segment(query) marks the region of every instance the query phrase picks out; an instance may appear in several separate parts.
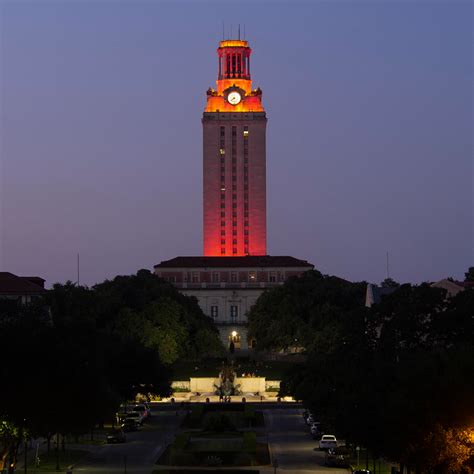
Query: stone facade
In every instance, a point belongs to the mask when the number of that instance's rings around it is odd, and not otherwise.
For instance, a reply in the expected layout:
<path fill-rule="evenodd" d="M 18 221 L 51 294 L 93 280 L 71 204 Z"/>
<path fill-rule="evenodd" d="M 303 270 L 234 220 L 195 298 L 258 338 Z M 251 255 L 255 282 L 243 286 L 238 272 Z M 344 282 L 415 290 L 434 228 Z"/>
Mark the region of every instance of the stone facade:
<path fill-rule="evenodd" d="M 245 257 L 177 257 L 171 260 L 162 262 L 154 267 L 156 275 L 172 283 L 185 295 L 196 297 L 203 312 L 213 319 L 220 332 L 221 338 L 226 346 L 232 341 L 236 350 L 251 348 L 253 342 L 248 340 L 247 333 L 247 314 L 260 296 L 266 289 L 281 285 L 289 278 L 300 275 L 306 271 L 313 269 L 313 265 L 303 260 L 285 256 L 249 256 Z"/>

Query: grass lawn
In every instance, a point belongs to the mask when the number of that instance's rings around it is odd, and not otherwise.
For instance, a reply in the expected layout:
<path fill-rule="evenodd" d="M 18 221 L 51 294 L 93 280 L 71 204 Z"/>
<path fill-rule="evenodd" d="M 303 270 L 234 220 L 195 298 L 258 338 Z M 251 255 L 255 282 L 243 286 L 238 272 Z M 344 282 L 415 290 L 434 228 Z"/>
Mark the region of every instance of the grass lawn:
<path fill-rule="evenodd" d="M 46 453 L 40 453 L 40 468 L 36 467 L 34 457 L 28 460 L 28 472 L 33 473 L 45 471 L 52 471 L 56 470 L 56 454 L 54 450 L 51 450 L 48 456 Z M 66 452 L 59 451 L 59 460 L 60 470 L 65 471 L 67 467 L 78 462 L 83 457 L 89 452 L 85 450 L 72 450 L 66 449 Z"/>

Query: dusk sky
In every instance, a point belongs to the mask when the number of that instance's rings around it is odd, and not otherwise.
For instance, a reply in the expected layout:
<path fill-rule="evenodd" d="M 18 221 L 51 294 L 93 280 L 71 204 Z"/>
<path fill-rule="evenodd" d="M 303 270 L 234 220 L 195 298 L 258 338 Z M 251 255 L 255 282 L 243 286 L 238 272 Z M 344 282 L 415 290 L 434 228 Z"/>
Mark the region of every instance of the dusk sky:
<path fill-rule="evenodd" d="M 130 274 L 179 255 L 202 255 L 202 116 L 208 88 L 217 80 L 217 48 L 225 22 L 226 37 L 236 36 L 238 22 L 253 50 L 251 66 L 253 85 L 262 87 L 267 117 L 267 180 L 268 254 L 289 255 L 311 261 L 319 271 L 355 281 L 379 282 L 386 277 L 386 251 L 390 256 L 390 276 L 400 282 L 432 281 L 451 276 L 460 280 L 469 266 L 474 265 L 473 198 L 472 1 L 398 1 L 254 2 L 68 1 L 0 1 L 1 5 L 0 200 L 0 271 L 45 277 L 47 285 L 76 279 L 76 253 L 81 255 L 81 283 L 90 285 L 119 274 Z"/>

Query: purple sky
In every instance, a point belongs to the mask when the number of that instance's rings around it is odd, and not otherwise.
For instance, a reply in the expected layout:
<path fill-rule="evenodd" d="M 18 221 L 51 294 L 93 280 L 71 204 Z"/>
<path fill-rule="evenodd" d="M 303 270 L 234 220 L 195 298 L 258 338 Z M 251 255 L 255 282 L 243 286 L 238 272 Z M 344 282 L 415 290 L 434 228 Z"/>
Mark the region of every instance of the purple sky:
<path fill-rule="evenodd" d="M 267 158 L 268 253 L 293 256 L 310 260 L 320 271 L 353 280 L 381 281 L 385 276 L 385 253 L 390 252 L 391 275 L 395 280 L 417 282 L 450 276 L 461 278 L 469 265 L 473 265 L 472 62 L 472 5 L 470 1 L 368 2 L 226 2 L 92 1 L 60 2 L 1 1 L 1 93 L 0 269 L 22 275 L 41 275 L 50 284 L 76 278 L 76 252 L 81 252 L 81 282 L 91 284 L 119 274 L 129 274 L 178 255 L 202 254 L 202 142 L 201 119 L 207 88 L 215 85 L 217 63 L 215 50 L 222 35 L 222 21 L 235 32 L 237 23 L 245 24 L 247 38 L 253 48 L 252 71 L 254 86 L 261 86 L 268 117 Z"/>

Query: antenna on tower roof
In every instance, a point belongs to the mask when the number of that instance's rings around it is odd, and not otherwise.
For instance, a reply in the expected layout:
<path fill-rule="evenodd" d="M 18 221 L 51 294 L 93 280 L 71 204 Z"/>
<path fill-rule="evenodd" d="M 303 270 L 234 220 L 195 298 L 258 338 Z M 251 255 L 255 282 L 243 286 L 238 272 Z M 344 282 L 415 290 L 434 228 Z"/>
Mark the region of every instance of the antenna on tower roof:
<path fill-rule="evenodd" d="M 244 41 L 246 39 L 246 35 L 245 24 L 243 26 L 243 37 Z"/>
<path fill-rule="evenodd" d="M 238 26 L 238 40 L 240 40 L 240 23 Z"/>

